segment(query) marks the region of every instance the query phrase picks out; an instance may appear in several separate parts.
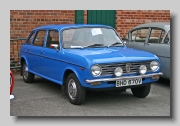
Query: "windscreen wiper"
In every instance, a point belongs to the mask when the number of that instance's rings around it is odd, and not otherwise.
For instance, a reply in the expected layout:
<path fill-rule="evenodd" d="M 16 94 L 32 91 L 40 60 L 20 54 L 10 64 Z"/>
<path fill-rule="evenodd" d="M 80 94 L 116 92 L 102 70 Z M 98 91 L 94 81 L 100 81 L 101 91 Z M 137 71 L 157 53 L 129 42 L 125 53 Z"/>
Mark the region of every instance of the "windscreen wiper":
<path fill-rule="evenodd" d="M 95 47 L 103 46 L 103 44 L 90 44 L 92 45 L 84 46 L 82 48 Z"/>
<path fill-rule="evenodd" d="M 114 43 L 109 45 L 108 47 L 121 44 L 122 46 L 123 44 L 124 43 L 116 42 Z"/>

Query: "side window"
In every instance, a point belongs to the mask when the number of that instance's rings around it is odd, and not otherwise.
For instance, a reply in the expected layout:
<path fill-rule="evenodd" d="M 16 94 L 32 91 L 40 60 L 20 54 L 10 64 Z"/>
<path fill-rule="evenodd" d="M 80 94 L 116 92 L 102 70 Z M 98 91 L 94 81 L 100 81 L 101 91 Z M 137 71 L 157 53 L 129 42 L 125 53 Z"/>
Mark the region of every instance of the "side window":
<path fill-rule="evenodd" d="M 156 28 L 152 29 L 149 37 L 148 43 L 159 43 L 162 39 L 164 36 L 164 31 L 161 29 L 154 29 Z"/>
<path fill-rule="evenodd" d="M 170 31 L 169 31 L 166 36 L 164 40 L 164 43 L 169 43 L 170 41 Z"/>
<path fill-rule="evenodd" d="M 27 40 L 27 44 L 31 44 L 33 37 L 34 39 L 35 32 L 33 32 L 30 37 L 28 41 Z"/>
<path fill-rule="evenodd" d="M 48 33 L 46 45 L 46 47 L 51 48 L 52 48 L 54 47 L 50 45 L 55 44 L 58 46 L 59 46 L 59 33 L 58 35 L 59 32 L 55 30 L 50 30 Z"/>
<path fill-rule="evenodd" d="M 162 30 L 159 42 L 161 43 L 163 39 L 165 36 L 165 32 L 166 31 Z"/>
<path fill-rule="evenodd" d="M 139 29 L 136 31 L 134 31 L 134 35 L 132 32 L 132 36 L 135 36 L 134 40 L 137 42 L 145 42 L 149 29 L 150 28 L 142 28 L 144 29 Z M 135 35 L 136 33 L 136 37 Z M 132 37 L 132 39 L 133 39 L 133 38 Z"/>
<path fill-rule="evenodd" d="M 139 30 L 136 30 L 132 32 L 131 35 L 131 40 L 134 41 L 135 41 L 135 36 L 136 38 L 137 32 Z"/>
<path fill-rule="evenodd" d="M 46 31 L 42 30 L 43 31 L 38 31 L 36 34 L 36 36 L 34 40 L 33 45 L 38 46 L 43 46 L 44 40 L 46 35 Z"/>

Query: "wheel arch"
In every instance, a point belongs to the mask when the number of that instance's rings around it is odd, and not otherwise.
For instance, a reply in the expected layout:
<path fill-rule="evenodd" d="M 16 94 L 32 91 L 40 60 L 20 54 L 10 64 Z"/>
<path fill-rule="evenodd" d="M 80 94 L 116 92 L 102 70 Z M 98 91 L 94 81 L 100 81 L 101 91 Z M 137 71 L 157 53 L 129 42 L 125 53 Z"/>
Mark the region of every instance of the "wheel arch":
<path fill-rule="evenodd" d="M 68 77 L 71 73 L 73 73 L 77 76 L 75 72 L 71 69 L 66 69 L 64 73 L 62 82 L 62 86 L 65 86 L 66 85 L 66 81 Z"/>
<path fill-rule="evenodd" d="M 21 66 L 20 73 L 21 77 L 23 73 L 23 62 L 26 62 L 26 63 L 28 66 L 28 64 L 26 61 L 26 58 L 22 57 L 20 61 Z"/>

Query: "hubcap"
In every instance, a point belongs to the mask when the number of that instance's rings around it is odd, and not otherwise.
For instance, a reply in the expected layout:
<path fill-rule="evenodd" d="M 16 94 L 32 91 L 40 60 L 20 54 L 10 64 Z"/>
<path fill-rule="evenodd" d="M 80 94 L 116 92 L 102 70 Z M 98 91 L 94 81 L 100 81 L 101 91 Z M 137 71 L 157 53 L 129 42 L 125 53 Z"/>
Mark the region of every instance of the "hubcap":
<path fill-rule="evenodd" d="M 28 76 L 28 68 L 26 64 L 25 63 L 23 70 L 23 75 L 26 80 Z"/>
<path fill-rule="evenodd" d="M 68 83 L 68 93 L 71 99 L 74 100 L 76 96 L 77 92 L 77 89 L 75 81 L 72 79 L 70 79 Z"/>

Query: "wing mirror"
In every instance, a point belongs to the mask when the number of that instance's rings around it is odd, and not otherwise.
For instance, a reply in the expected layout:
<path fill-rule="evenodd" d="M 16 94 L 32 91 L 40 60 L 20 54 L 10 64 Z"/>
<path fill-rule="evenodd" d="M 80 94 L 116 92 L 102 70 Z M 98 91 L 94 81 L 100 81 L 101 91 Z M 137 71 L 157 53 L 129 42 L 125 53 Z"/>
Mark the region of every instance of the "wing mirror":
<path fill-rule="evenodd" d="M 127 41 L 126 43 L 126 40 L 123 40 L 123 42 L 126 46 Z"/>
<path fill-rule="evenodd" d="M 50 48 L 53 48 L 57 50 L 55 51 L 59 51 L 58 46 L 58 44 L 52 44 L 51 43 Z"/>

